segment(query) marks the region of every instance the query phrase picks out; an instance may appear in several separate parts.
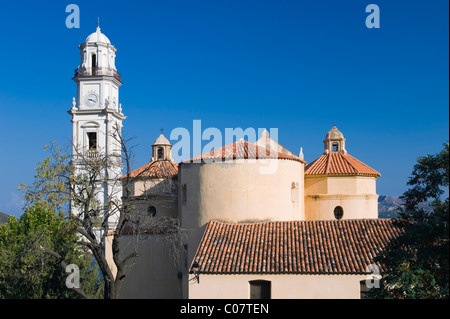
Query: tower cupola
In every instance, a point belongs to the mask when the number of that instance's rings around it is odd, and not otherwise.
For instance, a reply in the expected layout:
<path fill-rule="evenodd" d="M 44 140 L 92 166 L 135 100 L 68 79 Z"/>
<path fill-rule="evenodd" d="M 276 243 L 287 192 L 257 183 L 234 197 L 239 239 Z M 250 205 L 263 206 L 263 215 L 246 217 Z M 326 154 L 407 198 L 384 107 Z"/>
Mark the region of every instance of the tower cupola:
<path fill-rule="evenodd" d="M 151 161 L 168 160 L 172 161 L 171 152 L 172 146 L 168 139 L 164 136 L 162 132 L 161 133 L 161 134 L 155 141 L 152 146 L 152 157 Z"/>
<path fill-rule="evenodd" d="M 98 26 L 95 32 L 91 34 L 86 38 L 85 42 L 79 45 L 81 60 L 80 65 L 76 71 L 76 75 L 89 76 L 106 75 L 113 76 L 120 80 L 120 76 L 116 69 L 115 62 L 116 53 L 117 49 L 112 45 L 110 41 L 101 31 L 100 27 Z"/>
<path fill-rule="evenodd" d="M 342 133 L 337 129 L 335 125 L 333 127 L 327 134 L 324 141 L 324 153 L 325 155 L 330 153 L 333 152 L 337 153 L 338 152 L 345 154 L 347 154 L 347 152 L 345 148 L 345 141 L 346 141 Z"/>
<path fill-rule="evenodd" d="M 75 75 L 73 79 L 78 85 L 78 96 L 76 108 L 80 110 L 105 109 L 111 109 L 121 114 L 121 107 L 119 101 L 119 92 L 118 88 L 122 85 L 121 76 L 117 71 L 115 61 L 117 49 L 101 31 L 99 25 L 95 32 L 89 35 L 84 42 L 77 47 L 80 49 L 81 60 L 80 64 L 75 71 Z"/>

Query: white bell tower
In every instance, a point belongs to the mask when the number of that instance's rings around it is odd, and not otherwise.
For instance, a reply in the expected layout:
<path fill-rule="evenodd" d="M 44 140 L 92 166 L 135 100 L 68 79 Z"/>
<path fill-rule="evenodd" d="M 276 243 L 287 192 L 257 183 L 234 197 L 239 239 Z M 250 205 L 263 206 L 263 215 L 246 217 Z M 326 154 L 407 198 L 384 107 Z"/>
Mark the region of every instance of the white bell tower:
<path fill-rule="evenodd" d="M 97 198 L 103 205 L 108 197 L 120 200 L 122 196 L 122 188 L 119 179 L 122 175 L 121 148 L 120 143 L 112 136 L 117 126 L 120 135 L 122 121 L 126 118 L 122 113 L 121 104 L 119 104 L 119 88 L 122 84 L 120 75 L 115 66 L 115 54 L 117 50 L 103 33 L 98 26 L 96 31 L 87 37 L 86 41 L 79 46 L 81 57 L 81 62 L 75 73 L 73 79 L 77 84 L 77 94 L 72 103 L 72 108 L 68 112 L 72 117 L 72 162 L 79 170 L 83 170 L 82 157 L 98 157 L 106 155 L 113 164 L 104 168 L 102 181 L 99 181 L 98 189 L 100 190 Z M 108 220 L 109 230 L 114 229 L 118 216 L 110 216 Z M 76 213 L 73 207 L 71 213 Z"/>

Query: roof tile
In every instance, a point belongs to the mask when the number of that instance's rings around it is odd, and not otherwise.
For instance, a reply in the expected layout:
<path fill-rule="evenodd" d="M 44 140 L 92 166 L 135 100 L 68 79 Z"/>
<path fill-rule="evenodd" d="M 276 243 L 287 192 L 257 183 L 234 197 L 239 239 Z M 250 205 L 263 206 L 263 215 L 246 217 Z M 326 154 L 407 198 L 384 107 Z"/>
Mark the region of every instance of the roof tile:
<path fill-rule="evenodd" d="M 373 259 L 390 240 L 400 234 L 400 230 L 393 225 L 392 220 L 384 219 L 351 220 L 297 221 L 271 222 L 248 224 L 230 224 L 213 221 L 208 223 L 194 259 L 200 266 L 200 273 L 219 274 L 273 273 L 347 274 L 364 274 L 367 266 L 373 263 Z"/>
<path fill-rule="evenodd" d="M 184 163 L 198 162 L 205 161 L 222 161 L 226 159 L 280 159 L 298 161 L 303 163 L 307 163 L 296 156 L 287 155 L 277 151 L 272 151 L 256 144 L 241 139 L 235 142 L 197 156 L 183 162 Z"/>
<path fill-rule="evenodd" d="M 178 165 L 172 161 L 168 160 L 160 160 L 156 161 L 150 162 L 137 169 L 130 172 L 130 178 L 158 178 L 173 177 L 178 174 Z M 121 178 L 126 178 L 128 174 L 126 174 Z"/>
<path fill-rule="evenodd" d="M 314 161 L 309 164 L 305 166 L 305 175 L 365 175 L 378 177 L 382 175 L 381 174 L 367 165 L 350 155 L 346 153 L 338 152 L 331 152 L 328 154 L 324 154 Z"/>

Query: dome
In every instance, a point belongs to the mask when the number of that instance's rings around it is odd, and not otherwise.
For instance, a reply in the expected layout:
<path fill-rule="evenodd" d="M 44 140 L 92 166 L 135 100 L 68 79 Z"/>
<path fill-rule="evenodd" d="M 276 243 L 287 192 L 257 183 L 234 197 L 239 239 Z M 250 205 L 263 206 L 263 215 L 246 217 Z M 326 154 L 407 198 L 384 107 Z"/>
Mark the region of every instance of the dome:
<path fill-rule="evenodd" d="M 337 126 L 333 126 L 333 127 L 327 134 L 325 138 L 325 140 L 332 139 L 334 140 L 339 139 L 344 139 L 344 137 L 342 133 L 335 127 Z"/>
<path fill-rule="evenodd" d="M 100 31 L 100 27 L 97 27 L 97 28 L 96 32 L 93 33 L 87 37 L 85 42 L 88 43 L 102 43 L 111 44 L 110 40 Z"/>

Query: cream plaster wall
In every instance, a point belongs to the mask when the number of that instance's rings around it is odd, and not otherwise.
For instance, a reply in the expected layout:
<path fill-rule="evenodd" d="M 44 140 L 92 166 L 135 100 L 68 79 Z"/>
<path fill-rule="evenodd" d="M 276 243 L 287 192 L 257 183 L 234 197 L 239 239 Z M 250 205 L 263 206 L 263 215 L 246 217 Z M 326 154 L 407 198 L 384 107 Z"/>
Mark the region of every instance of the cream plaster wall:
<path fill-rule="evenodd" d="M 178 299 L 182 297 L 182 281 L 179 272 L 181 275 L 180 262 L 182 258 L 173 256 L 173 252 L 171 246 L 163 236 L 152 235 L 140 241 L 138 241 L 136 236 L 121 236 L 121 249 L 123 249 L 123 256 L 137 248 L 139 252 L 139 257 L 135 258 L 134 265 L 126 270 L 126 276 L 123 282 L 120 293 L 120 298 L 133 299 Z"/>
<path fill-rule="evenodd" d="M 265 221 L 272 220 L 301 220 L 304 216 L 304 191 L 304 164 L 296 161 L 284 160 L 273 160 L 277 167 L 273 174 L 261 174 L 262 168 L 266 165 L 256 161 L 251 162 L 247 160 L 238 163 L 182 164 L 179 173 L 180 182 L 179 187 L 181 192 L 184 185 L 186 185 L 186 202 L 181 205 L 181 214 L 183 225 L 196 227 L 201 226 L 212 220 L 219 220 L 232 223 Z M 292 182 L 299 190 L 292 199 Z"/>
<path fill-rule="evenodd" d="M 145 236 L 139 239 L 136 235 L 122 235 L 120 243 L 122 257 L 137 248 L 140 256 L 134 259 L 134 265 L 126 271 L 126 275 L 121 289 L 120 298 L 129 299 L 162 299 L 177 299 L 182 298 L 182 263 L 185 270 L 186 268 L 185 255 L 183 251 L 178 251 L 178 256 L 175 257 L 173 248 L 166 238 L 160 235 Z M 162 179 L 142 179 L 135 182 L 130 191 L 137 196 L 133 196 L 128 199 L 129 203 L 134 205 L 133 212 L 148 214 L 148 208 L 153 205 L 156 209 L 155 218 L 164 217 L 178 218 L 177 185 L 177 179 L 168 181 L 171 185 L 166 185 Z M 109 239 L 107 250 L 109 264 L 113 265 Z M 182 246 L 177 249 L 182 250 Z"/>
<path fill-rule="evenodd" d="M 305 214 L 306 220 L 329 220 L 335 219 L 334 210 L 335 206 L 341 206 L 344 212 L 343 219 L 378 218 L 378 196 L 376 193 L 376 178 L 363 176 L 323 176 L 307 175 L 305 178 Z"/>
<path fill-rule="evenodd" d="M 305 195 L 334 194 L 352 195 L 355 194 L 376 194 L 376 177 L 358 176 L 337 176 L 315 175 L 305 175 Z"/>
<path fill-rule="evenodd" d="M 130 190 L 131 196 L 128 201 L 135 206 L 134 211 L 147 212 L 149 207 L 152 206 L 156 207 L 158 217 L 165 216 L 167 217 L 178 218 L 178 201 L 177 203 L 178 195 L 178 184 L 177 179 L 170 179 L 145 178 L 137 180 L 131 185 Z"/>
<path fill-rule="evenodd" d="M 335 220 L 334 211 L 336 206 L 341 206 L 343 209 L 343 219 L 349 219 L 378 218 L 378 195 L 311 195 L 305 196 L 305 202 L 306 220 Z"/>
<path fill-rule="evenodd" d="M 223 162 L 206 164 L 184 163 L 179 166 L 179 208 L 182 225 L 188 236 L 188 259 L 190 264 L 202 236 L 205 224 L 212 220 L 216 220 L 231 223 L 300 220 L 304 219 L 304 164 L 296 161 L 274 159 L 269 161 L 253 160 L 242 160 L 238 162 Z M 260 173 L 271 164 L 275 169 L 272 174 L 264 174 Z M 294 192 L 292 188 L 293 183 L 295 187 Z"/>
<path fill-rule="evenodd" d="M 156 192 L 151 190 L 161 182 L 161 180 L 159 179 L 143 179 L 141 180 L 137 180 L 134 184 L 133 191 L 134 191 L 133 195 L 136 196 L 140 196 L 144 194 L 145 193 L 150 192 L 154 193 Z"/>
<path fill-rule="evenodd" d="M 367 279 L 367 275 L 318 275 L 304 274 L 262 275 L 215 275 L 201 274 L 199 284 L 195 280 L 189 281 L 189 299 L 249 299 L 250 295 L 250 286 L 249 281 L 258 280 L 265 280 L 271 282 L 271 299 L 360 299 L 360 281 Z"/>
<path fill-rule="evenodd" d="M 114 276 L 115 278 L 117 271 L 117 269 L 113 259 L 112 244 L 113 240 L 113 236 L 112 235 L 108 235 L 106 236 L 105 237 L 105 258 L 110 269 Z"/>
<path fill-rule="evenodd" d="M 178 216 L 177 198 L 168 196 L 150 196 L 145 198 L 137 199 L 133 199 L 129 201 L 134 207 L 133 211 L 147 213 L 150 206 L 154 206 L 156 209 L 156 217 L 166 217 L 177 218 Z"/>

